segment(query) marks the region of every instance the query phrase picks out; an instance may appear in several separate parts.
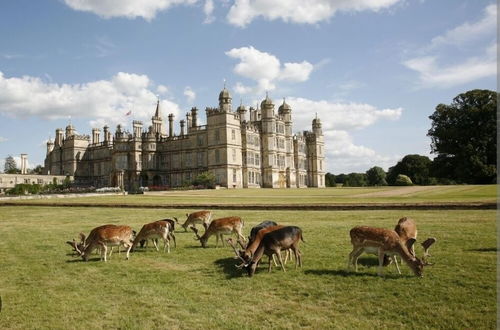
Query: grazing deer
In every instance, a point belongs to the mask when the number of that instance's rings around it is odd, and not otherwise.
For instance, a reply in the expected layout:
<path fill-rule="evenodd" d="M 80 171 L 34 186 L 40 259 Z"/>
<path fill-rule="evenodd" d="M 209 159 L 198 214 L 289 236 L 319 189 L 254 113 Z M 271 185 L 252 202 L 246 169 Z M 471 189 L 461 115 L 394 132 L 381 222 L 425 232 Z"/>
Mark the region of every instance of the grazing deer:
<path fill-rule="evenodd" d="M 132 249 L 143 240 L 153 239 L 154 245 L 157 251 L 159 251 L 158 246 L 155 239 L 159 238 L 163 239 L 164 243 L 164 251 L 167 250 L 170 254 L 170 246 L 168 237 L 170 229 L 170 225 L 168 222 L 159 220 L 161 221 L 157 221 L 143 225 L 140 231 L 135 238 L 133 242 Z"/>
<path fill-rule="evenodd" d="M 388 255 L 389 257 L 400 256 L 411 269 L 416 276 L 422 277 L 424 264 L 422 261 L 410 253 L 406 245 L 395 231 L 387 229 L 362 226 L 358 226 L 351 229 L 350 234 L 353 251 L 349 254 L 348 267 L 354 265 L 357 272 L 357 258 L 364 252 L 373 253 L 378 255 L 379 261 L 378 275 L 382 276 L 384 255 Z M 399 267 L 396 262 L 397 272 L 401 274 Z M 413 244 L 415 240 L 410 237 L 409 242 Z"/>
<path fill-rule="evenodd" d="M 103 225 L 93 229 L 85 240 L 85 247 L 81 253 L 83 260 L 87 261 L 91 253 L 95 248 L 100 247 L 101 249 L 101 260 L 107 261 L 107 250 L 108 246 L 119 246 L 123 245 L 127 249 L 126 254 L 126 259 L 129 260 L 129 253 L 132 246 L 134 234 L 132 228 L 128 226 L 108 225 Z"/>
<path fill-rule="evenodd" d="M 285 273 L 286 271 L 281 255 L 282 250 L 290 249 L 294 252 L 295 258 L 295 270 L 298 266 L 302 268 L 302 261 L 301 254 L 299 250 L 299 244 L 301 240 L 304 242 L 301 228 L 294 226 L 286 226 L 266 233 L 261 240 L 259 245 L 253 254 L 247 259 L 240 258 L 246 262 L 240 266 L 246 269 L 249 276 L 252 277 L 256 270 L 257 265 L 265 253 L 269 258 L 268 272 L 271 272 L 272 266 L 272 256 L 276 253 L 282 269 Z"/>
<path fill-rule="evenodd" d="M 187 228 L 191 226 L 196 227 L 195 225 L 198 224 L 202 224 L 204 227 L 206 231 L 209 226 L 212 215 L 211 211 L 207 211 L 206 210 L 202 211 L 194 212 L 190 214 L 186 214 L 187 220 L 181 225 L 184 229 L 186 233 L 187 232 Z M 180 224 L 177 218 L 175 217 L 174 216 L 175 221 Z"/>
<path fill-rule="evenodd" d="M 190 227 L 194 232 L 196 236 L 195 239 L 200 241 L 203 248 L 207 248 L 207 242 L 210 236 L 216 235 L 216 247 L 218 246 L 219 238 L 222 242 L 222 245 L 224 245 L 223 235 L 233 233 L 237 234 L 238 238 L 246 241 L 244 237 L 241 232 L 244 224 L 240 217 L 227 217 L 213 220 L 208 227 L 203 235 L 201 237 L 198 233 L 198 230 L 194 227 Z"/>
<path fill-rule="evenodd" d="M 399 219 L 398 223 L 394 229 L 401 239 L 406 246 L 409 252 L 415 257 L 415 251 L 413 245 L 417 238 L 417 230 L 415 222 L 411 219 L 406 217 L 402 217 L 404 218 Z"/>
<path fill-rule="evenodd" d="M 169 224 L 170 228 L 169 227 L 169 231 L 168 238 L 170 240 L 168 241 L 173 240 L 174 244 L 174 247 L 176 247 L 176 238 L 174 234 L 175 226 L 176 221 L 175 221 L 171 219 L 163 219 L 158 221 L 163 221 Z M 140 242 L 140 246 L 141 248 L 145 246 L 146 245 L 147 247 L 147 240 L 143 239 Z M 158 239 L 154 239 L 156 244 L 158 244 Z"/>

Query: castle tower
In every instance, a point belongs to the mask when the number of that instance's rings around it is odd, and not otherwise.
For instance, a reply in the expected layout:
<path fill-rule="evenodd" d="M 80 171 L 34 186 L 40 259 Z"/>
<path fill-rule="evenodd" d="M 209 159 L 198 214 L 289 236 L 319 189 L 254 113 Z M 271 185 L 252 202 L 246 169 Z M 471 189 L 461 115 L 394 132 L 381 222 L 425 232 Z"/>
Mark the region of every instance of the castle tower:
<path fill-rule="evenodd" d="M 66 128 L 66 133 L 65 137 L 67 140 L 70 136 L 74 136 L 75 134 L 75 130 L 74 126 L 70 123 Z"/>
<path fill-rule="evenodd" d="M 315 187 L 324 188 L 325 186 L 324 149 L 324 140 L 322 131 L 322 127 L 320 119 L 316 117 L 312 122 L 312 132 L 308 132 L 307 137 L 307 161 L 309 165 L 308 168 L 308 187 Z"/>
<path fill-rule="evenodd" d="M 282 121 L 281 126 L 284 122 L 284 128 L 282 125 L 279 133 L 284 134 L 285 145 L 285 153 L 287 173 L 287 187 L 296 187 L 296 174 L 295 167 L 294 146 L 294 142 L 292 132 L 292 110 L 290 106 L 286 102 L 284 97 L 282 105 L 278 108 L 278 114 Z"/>
<path fill-rule="evenodd" d="M 225 88 L 219 93 L 219 108 L 206 108 L 207 118 L 208 156 L 208 169 L 215 175 L 217 183 L 228 188 L 242 188 L 242 155 L 241 132 L 240 122 L 237 115 L 231 109 L 231 97 L 229 91 Z"/>
<path fill-rule="evenodd" d="M 222 91 L 220 92 L 219 97 L 219 109 L 224 112 L 231 112 L 232 110 L 232 108 L 231 103 L 232 99 L 229 93 L 224 84 L 224 87 Z"/>
<path fill-rule="evenodd" d="M 49 140 L 47 142 L 47 151 L 46 155 L 48 155 L 53 151 L 54 147 L 54 143 L 49 137 Z"/>
<path fill-rule="evenodd" d="M 239 115 L 240 119 L 240 123 L 243 123 L 246 119 L 246 114 L 247 110 L 244 105 L 240 104 L 241 105 L 237 108 L 237 112 Z"/>
<path fill-rule="evenodd" d="M 274 104 L 266 92 L 266 98 L 261 103 L 261 119 L 262 135 L 261 139 L 262 161 L 263 174 L 262 179 L 263 187 L 273 188 L 278 186 L 279 177 L 277 148 L 276 141 L 276 119 L 274 115 Z"/>

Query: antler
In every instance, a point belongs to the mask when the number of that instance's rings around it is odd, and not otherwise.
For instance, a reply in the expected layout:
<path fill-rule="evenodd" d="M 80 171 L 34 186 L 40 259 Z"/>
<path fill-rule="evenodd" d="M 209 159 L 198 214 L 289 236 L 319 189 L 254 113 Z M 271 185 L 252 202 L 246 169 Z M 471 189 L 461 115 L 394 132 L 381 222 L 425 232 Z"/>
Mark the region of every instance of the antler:
<path fill-rule="evenodd" d="M 177 224 L 180 224 L 177 218 L 175 217 L 173 217 L 173 218 Z"/>
<path fill-rule="evenodd" d="M 235 265 L 235 267 L 240 269 L 246 266 L 246 261 L 242 258 L 233 241 L 232 238 L 228 238 L 227 241 L 227 242 L 233 249 L 236 255 L 235 259 L 239 259 L 243 262 L 239 265 Z"/>
<path fill-rule="evenodd" d="M 427 258 L 431 256 L 428 252 L 428 251 L 433 244 L 437 241 L 437 239 L 433 237 L 427 239 L 422 243 L 421 244 L 424 249 L 424 252 L 423 259 L 426 265 L 432 265 L 432 264 L 427 262 Z"/>
<path fill-rule="evenodd" d="M 86 237 L 84 233 L 82 232 L 80 232 L 79 235 L 81 242 L 81 244 L 85 244 Z"/>

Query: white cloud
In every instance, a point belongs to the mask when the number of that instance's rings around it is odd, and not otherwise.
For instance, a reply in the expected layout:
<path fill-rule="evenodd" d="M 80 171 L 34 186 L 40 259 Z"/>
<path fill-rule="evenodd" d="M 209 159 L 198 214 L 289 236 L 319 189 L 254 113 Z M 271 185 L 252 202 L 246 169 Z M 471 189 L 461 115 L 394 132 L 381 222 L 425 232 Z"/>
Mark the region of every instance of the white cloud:
<path fill-rule="evenodd" d="M 48 119 L 56 119 L 72 117 L 92 119 L 91 124 L 108 124 L 126 123 L 130 117 L 124 117 L 127 112 L 132 111 L 132 119 L 148 119 L 154 111 L 157 98 L 150 88 L 154 87 L 147 76 L 120 72 L 108 80 L 102 80 L 81 84 L 60 84 L 43 82 L 40 78 L 27 76 L 6 78 L 0 71 L 0 113 L 10 117 L 23 118 L 33 116 Z M 163 112 L 171 112 L 177 115 L 180 111 L 177 104 L 167 100 L 162 100 Z"/>
<path fill-rule="evenodd" d="M 293 109 L 294 122 L 302 129 L 310 128 L 311 124 L 311 120 L 317 113 L 318 117 L 322 119 L 322 123 L 324 131 L 333 130 L 347 130 L 362 129 L 374 124 L 379 120 L 397 120 L 401 117 L 403 108 L 395 108 L 379 109 L 372 105 L 360 103 L 334 103 L 322 100 L 320 101 L 315 101 L 303 98 L 290 97 L 285 100 Z"/>
<path fill-rule="evenodd" d="M 195 4 L 198 0 L 115 0 L 63 0 L 70 7 L 75 10 L 91 12 L 105 18 L 118 17 L 134 18 L 141 17 L 148 21 L 152 20 L 158 12 L 166 10 L 175 5 L 190 5 Z"/>
<path fill-rule="evenodd" d="M 228 21 L 232 24 L 240 27 L 244 27 L 249 24 L 257 17 L 262 17 L 268 20 L 275 20 L 280 19 L 285 22 L 312 24 L 327 20 L 335 15 L 336 11 L 349 12 L 353 12 L 369 10 L 376 11 L 389 7 L 399 2 L 401 0 L 296 0 L 237 0 L 231 7 L 227 17 Z"/>
<path fill-rule="evenodd" d="M 190 86 L 186 86 L 184 90 L 184 94 L 186 97 L 189 104 L 192 104 L 193 102 L 196 98 L 196 93 L 192 90 Z"/>
<path fill-rule="evenodd" d="M 169 92 L 167 91 L 169 91 L 167 87 L 163 85 L 158 85 L 156 91 L 160 94 L 165 94 Z"/>
<path fill-rule="evenodd" d="M 451 45 L 460 46 L 486 36 L 494 36 L 496 32 L 497 22 L 497 4 L 491 4 L 484 9 L 484 16 L 479 21 L 471 23 L 467 22 L 459 26 L 447 31 L 443 34 L 432 39 L 431 44 L 431 48 L 433 48 L 445 45 Z"/>
<path fill-rule="evenodd" d="M 472 57 L 460 63 L 446 66 L 438 64 L 437 57 L 433 56 L 428 56 L 413 58 L 402 63 L 407 67 L 419 73 L 419 86 L 428 88 L 433 87 L 446 88 L 471 82 L 483 78 L 494 76 L 497 74 L 497 67 L 496 56 L 492 55 L 491 47 L 488 47 L 485 55 L 478 57 Z"/>
<path fill-rule="evenodd" d="M 497 6 L 493 4 L 485 7 L 483 17 L 476 22 L 471 23 L 467 22 L 447 31 L 443 34 L 433 38 L 428 46 L 423 48 L 423 55 L 408 59 L 402 62 L 404 66 L 418 73 L 418 81 L 417 86 L 421 88 L 446 88 L 472 82 L 484 78 L 496 76 L 497 72 L 496 43 L 496 36 Z M 465 52 L 460 48 L 473 42 L 477 43 L 472 47 L 468 47 Z M 454 57 L 449 57 L 451 52 Z M 476 54 L 471 56 L 471 52 Z"/>
<path fill-rule="evenodd" d="M 302 82 L 308 80 L 310 75 L 314 68 L 312 64 L 306 61 L 299 63 L 286 63 L 282 66 L 280 60 L 275 56 L 269 53 L 260 51 L 251 46 L 249 47 L 234 48 L 224 53 L 229 57 L 237 59 L 240 61 L 233 69 L 235 73 L 241 76 L 256 81 L 257 85 L 253 87 L 246 86 L 238 82 L 235 89 L 239 93 L 251 93 L 260 94 L 265 91 L 270 91 L 276 89 L 275 81 Z"/>
<path fill-rule="evenodd" d="M 207 24 L 213 23 L 215 21 L 215 17 L 213 16 L 214 6 L 213 0 L 206 0 L 204 4 L 204 5 L 203 9 L 206 17 L 205 18 L 204 23 Z"/>
<path fill-rule="evenodd" d="M 336 103 L 323 100 L 316 101 L 303 98 L 291 97 L 285 100 L 292 108 L 292 114 L 294 121 L 294 131 L 311 130 L 312 120 L 317 115 L 321 121 L 325 141 L 327 161 L 329 170 L 335 173 L 356 171 L 363 172 L 374 166 L 380 166 L 386 168 L 395 164 L 401 155 L 384 156 L 372 149 L 361 145 L 355 144 L 349 132 L 355 130 L 359 130 L 373 125 L 382 120 L 396 121 L 402 116 L 403 108 L 393 108 L 380 109 L 372 105 L 360 103 Z"/>
<path fill-rule="evenodd" d="M 401 159 L 401 155 L 394 155 L 388 156 L 379 154 L 374 150 L 365 146 L 357 145 L 353 142 L 351 135 L 347 131 L 339 130 L 332 130 L 330 131 L 324 132 L 324 136 L 326 148 L 327 163 L 329 167 L 329 170 L 336 174 L 355 172 L 364 172 L 374 166 L 379 166 L 387 170 Z"/>

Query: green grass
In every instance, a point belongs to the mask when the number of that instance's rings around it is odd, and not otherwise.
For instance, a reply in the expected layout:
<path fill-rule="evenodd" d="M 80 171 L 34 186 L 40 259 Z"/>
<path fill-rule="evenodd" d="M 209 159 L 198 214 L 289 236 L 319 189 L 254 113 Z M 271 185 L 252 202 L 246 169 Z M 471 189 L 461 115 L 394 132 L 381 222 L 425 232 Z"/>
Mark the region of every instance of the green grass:
<path fill-rule="evenodd" d="M 180 191 L 157 192 L 144 195 L 112 196 L 84 197 L 59 199 L 23 200 L 23 202 L 36 203 L 104 203 L 169 205 L 176 204 L 276 204 L 324 204 L 347 203 L 419 203 L 460 202 L 494 202 L 496 198 L 496 185 L 457 185 L 451 186 L 375 187 L 353 188 L 300 189 L 256 189 Z"/>
<path fill-rule="evenodd" d="M 296 272 L 289 263 L 286 274 L 275 268 L 269 275 L 263 264 L 252 279 L 243 275 L 234 266 L 233 252 L 229 247 L 214 249 L 215 239 L 211 237 L 208 249 L 202 249 L 191 233 L 177 232 L 178 247 L 168 255 L 151 250 L 134 252 L 128 262 L 115 252 L 107 263 L 94 260 L 82 262 L 70 255 L 70 248 L 64 242 L 99 225 L 108 223 L 127 224 L 138 230 L 142 224 L 165 217 L 181 216 L 190 210 L 18 207 L 0 207 L 0 292 L 4 307 L 0 314 L 0 329 L 51 328 L 110 328 L 227 329 L 284 328 L 454 328 L 493 329 L 496 325 L 496 242 L 495 211 L 309 211 L 305 212 L 253 211 L 216 211 L 214 216 L 241 215 L 245 222 L 245 234 L 254 225 L 265 219 L 273 219 L 281 223 L 299 225 L 303 230 L 306 243 L 301 245 L 304 267 Z M 426 267 L 424 278 L 414 278 L 406 264 L 402 266 L 402 277 L 397 274 L 394 266 L 387 267 L 385 279 L 376 276 L 375 256 L 362 255 L 358 274 L 346 269 L 347 256 L 351 249 L 348 232 L 353 226 L 361 224 L 392 228 L 401 216 L 410 216 L 417 221 L 420 241 L 432 235 L 439 240 L 431 250 L 433 266 Z M 423 253 L 418 245 L 417 254 Z"/>

